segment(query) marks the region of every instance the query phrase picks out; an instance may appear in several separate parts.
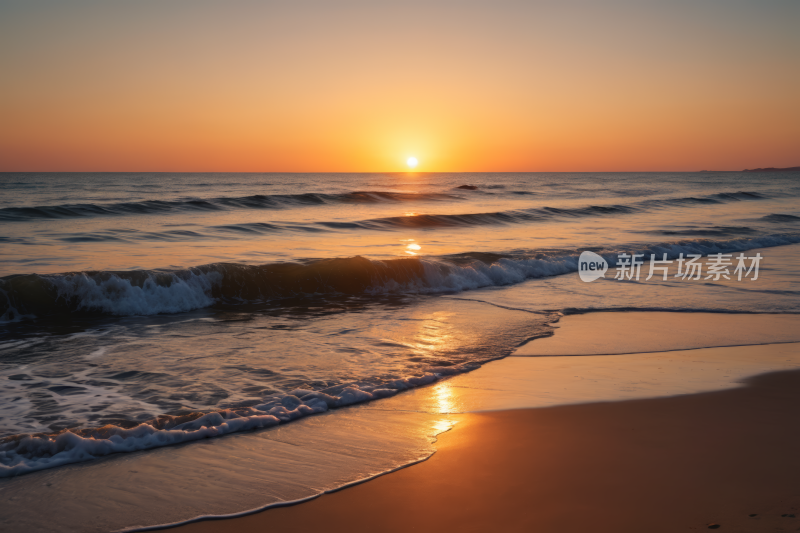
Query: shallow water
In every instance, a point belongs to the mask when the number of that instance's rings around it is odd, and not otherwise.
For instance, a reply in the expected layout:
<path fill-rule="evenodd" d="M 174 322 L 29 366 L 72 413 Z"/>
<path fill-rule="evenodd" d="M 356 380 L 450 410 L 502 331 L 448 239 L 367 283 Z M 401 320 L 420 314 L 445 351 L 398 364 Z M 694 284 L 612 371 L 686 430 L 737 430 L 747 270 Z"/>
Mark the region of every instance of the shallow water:
<path fill-rule="evenodd" d="M 686 173 L 682 174 L 448 174 L 392 175 L 99 174 L 89 175 L 0 175 L 0 273 L 0 399 L 5 407 L 0 418 L 0 475 L 20 474 L 113 453 L 144 449 L 278 424 L 355 403 L 397 395 L 404 390 L 436 382 L 506 356 L 529 339 L 549 335 L 559 314 L 601 309 L 660 309 L 733 312 L 799 312 L 800 174 Z M 763 257 L 758 280 L 659 279 L 579 281 L 577 255 L 588 248 L 612 262 L 619 252 L 666 254 L 760 253 Z"/>

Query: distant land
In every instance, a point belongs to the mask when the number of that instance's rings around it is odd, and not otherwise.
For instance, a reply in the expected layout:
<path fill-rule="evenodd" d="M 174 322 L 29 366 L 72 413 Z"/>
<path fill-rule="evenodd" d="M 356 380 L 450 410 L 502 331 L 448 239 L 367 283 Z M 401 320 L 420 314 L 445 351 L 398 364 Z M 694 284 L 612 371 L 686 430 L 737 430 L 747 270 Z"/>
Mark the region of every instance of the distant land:
<path fill-rule="evenodd" d="M 743 172 L 781 172 L 800 171 L 800 166 L 793 167 L 779 168 L 772 167 L 764 168 L 748 169 L 744 169 Z M 706 170 L 702 170 L 699 172 L 718 172 L 720 171 Z"/>
<path fill-rule="evenodd" d="M 773 167 L 765 168 L 749 169 L 745 169 L 744 172 L 773 172 L 796 171 L 800 171 L 800 166 L 794 166 L 796 167 L 778 168 Z"/>

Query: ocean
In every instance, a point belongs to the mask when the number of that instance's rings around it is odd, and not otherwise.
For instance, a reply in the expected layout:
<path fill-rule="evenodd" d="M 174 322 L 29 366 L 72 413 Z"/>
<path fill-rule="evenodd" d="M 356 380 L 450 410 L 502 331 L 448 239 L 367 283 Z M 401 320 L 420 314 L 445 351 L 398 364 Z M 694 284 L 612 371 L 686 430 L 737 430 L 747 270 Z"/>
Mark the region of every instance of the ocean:
<path fill-rule="evenodd" d="M 286 174 L 54 173 L 0 174 L 0 477 L 15 476 L 108 456 L 284 425 L 330 410 L 333 423 L 342 407 L 394 397 L 511 355 L 519 346 L 553 334 L 553 325 L 562 315 L 603 310 L 656 310 L 752 313 L 800 311 L 800 172 L 702 172 L 698 173 L 536 173 Z M 707 268 L 713 253 L 752 256 L 762 255 L 758 277 L 688 279 L 674 276 L 680 254 L 701 254 Z M 645 275 L 650 254 L 673 261 L 668 278 L 613 279 L 620 253 L 643 254 Z M 577 275 L 582 251 L 593 251 L 611 264 L 607 276 L 587 284 Z"/>

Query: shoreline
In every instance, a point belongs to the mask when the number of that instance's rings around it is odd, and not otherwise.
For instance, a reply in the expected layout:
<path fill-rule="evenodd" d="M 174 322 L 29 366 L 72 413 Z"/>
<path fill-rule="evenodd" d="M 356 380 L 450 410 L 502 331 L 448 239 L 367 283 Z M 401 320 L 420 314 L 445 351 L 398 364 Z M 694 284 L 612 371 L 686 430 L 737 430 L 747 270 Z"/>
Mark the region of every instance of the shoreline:
<path fill-rule="evenodd" d="M 556 331 L 551 336 L 530 341 L 519 347 L 512 355 L 519 357 L 554 356 L 618 355 L 642 354 L 713 348 L 733 347 L 800 342 L 800 314 L 784 313 L 729 313 L 646 311 L 598 311 L 562 316 L 558 322 L 552 324 Z"/>
<path fill-rule="evenodd" d="M 297 418 L 354 404 L 367 403 L 381 398 L 383 406 L 387 398 L 402 392 L 403 401 L 431 396 L 429 392 L 413 392 L 429 384 L 451 381 L 453 376 L 465 376 L 452 382 L 468 381 L 471 388 L 483 389 L 478 377 L 501 361 L 506 365 L 514 365 L 507 359 L 558 356 L 581 357 L 599 355 L 607 356 L 630 355 L 641 356 L 695 349 L 704 346 L 720 346 L 734 348 L 788 344 L 800 341 L 800 314 L 689 314 L 678 312 L 602 312 L 561 317 L 550 324 L 558 333 L 528 341 L 510 354 L 485 362 L 476 370 L 467 363 L 427 372 L 422 376 L 408 376 L 402 380 L 407 389 L 373 397 L 371 393 L 356 391 L 359 396 L 326 400 L 324 406 L 307 407 Z M 44 460 L 25 455 L 25 446 L 4 450 L 8 454 L 17 454 L 17 461 L 10 466 L 0 465 L 0 478 L 22 475 L 128 451 L 152 449 L 224 436 L 254 429 L 284 425 L 287 421 L 251 409 L 229 420 L 224 410 L 196 413 L 173 428 L 155 425 L 156 429 L 149 433 L 140 432 L 137 427 L 119 429 L 116 434 L 122 438 L 122 442 L 115 442 L 102 435 L 102 427 L 73 431 L 78 437 L 73 445 Z M 475 404 L 460 411 L 496 410 L 513 407 L 541 407 L 539 402 L 530 405 L 502 404 L 508 399 L 501 399 L 490 407 L 476 408 Z M 30 437 L 40 449 L 52 449 L 53 434 L 45 433 Z M 23 433 L 2 438 L 3 443 L 13 444 L 27 435 Z M 712 385 L 678 392 L 696 392 L 718 388 L 719 382 Z M 645 390 L 639 397 L 664 396 L 664 390 L 653 390 L 652 394 Z M 750 369 L 748 376 L 778 368 Z M 562 394 L 560 403 L 577 403 Z M 678 340 L 671 334 L 679 329 L 683 336 Z M 530 375 L 530 369 L 522 369 L 522 373 Z M 507 377 L 519 378 L 512 371 Z M 615 360 L 607 358 L 601 366 Z M 593 399 L 579 396 L 585 402 Z M 154 424 L 154 418 L 144 424 Z"/>
<path fill-rule="evenodd" d="M 415 531 L 461 530 L 466 531 L 676 531 L 707 528 L 712 523 L 734 531 L 771 531 L 778 527 L 800 528 L 800 519 L 780 515 L 800 513 L 800 491 L 795 481 L 800 465 L 800 430 L 795 409 L 800 401 L 800 369 L 761 375 L 747 379 L 744 387 L 682 396 L 455 415 L 459 424 L 439 437 L 436 453 L 425 461 L 297 505 L 266 510 L 237 518 L 200 521 L 168 529 L 188 533 L 234 531 L 328 531 L 407 530 L 411 520 Z"/>
<path fill-rule="evenodd" d="M 671 400 L 748 389 L 740 385 L 756 376 L 800 370 L 800 343 L 787 340 L 800 324 L 800 315 L 763 315 L 763 325 L 772 328 L 743 328 L 745 316 L 720 314 L 716 318 L 730 318 L 729 327 L 715 330 L 738 342 L 762 340 L 778 327 L 780 343 L 677 350 L 618 355 L 529 356 L 513 354 L 472 371 L 377 402 L 367 402 L 262 431 L 246 432 L 186 444 L 122 454 L 2 480 L 0 491 L 10 497 L 6 504 L 26 510 L 0 523 L 11 530 L 50 531 L 55 523 L 65 531 L 150 531 L 235 522 L 285 509 L 306 508 L 323 497 L 348 493 L 383 479 L 405 478 L 407 470 L 417 471 L 441 453 L 452 454 L 451 440 L 465 445 L 458 455 L 467 456 L 490 445 L 479 440 L 496 431 L 523 446 L 537 446 L 541 437 L 531 433 L 526 421 L 536 413 L 567 409 L 584 409 L 660 400 Z M 535 341 L 542 352 L 554 351 L 559 345 L 589 351 L 580 332 L 588 326 L 608 337 L 591 335 L 591 339 L 616 343 L 614 328 L 629 332 L 624 340 L 668 346 L 686 317 L 684 313 L 632 312 L 595 313 L 561 318 L 555 335 Z M 413 495 L 418 487 L 435 482 L 426 474 L 419 474 L 401 490 Z M 715 316 L 693 314 L 692 320 L 711 327 Z M 42 500 L 42 486 L 51 487 L 56 500 Z M 653 327 L 638 330 L 628 326 L 646 319 Z M 570 329 L 569 324 L 588 318 L 593 323 Z M 480 421 L 483 434 L 468 432 Z M 345 506 L 361 505 L 349 495 Z M 511 472 L 507 486 L 520 482 Z M 525 456 L 525 449 L 503 453 Z M 97 518 L 88 524 L 82 521 L 87 514 Z M 108 502 L 113 502 L 113 515 L 107 514 Z M 435 474 L 446 479 L 454 475 L 446 472 Z M 461 434 L 472 434 L 468 443 Z"/>

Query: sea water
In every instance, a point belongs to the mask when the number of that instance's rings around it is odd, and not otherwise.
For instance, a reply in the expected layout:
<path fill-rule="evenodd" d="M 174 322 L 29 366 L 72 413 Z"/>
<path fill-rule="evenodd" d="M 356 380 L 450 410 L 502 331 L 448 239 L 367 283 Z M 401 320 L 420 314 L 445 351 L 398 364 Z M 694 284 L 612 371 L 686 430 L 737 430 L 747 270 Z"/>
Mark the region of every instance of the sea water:
<path fill-rule="evenodd" d="M 510 354 L 520 345 L 553 332 L 551 324 L 564 314 L 604 309 L 742 312 L 797 312 L 800 283 L 796 266 L 800 229 L 800 173 L 704 173 L 456 174 L 1 174 L 0 186 L 0 477 L 14 476 L 106 456 L 284 425 L 328 410 L 334 425 L 339 408 L 386 398 L 462 374 Z M 758 279 L 633 279 L 613 280 L 615 259 L 622 252 L 677 259 L 681 254 L 756 253 L 763 255 Z M 598 253 L 612 264 L 607 278 L 584 284 L 577 274 L 579 254 L 586 249 Z"/>

